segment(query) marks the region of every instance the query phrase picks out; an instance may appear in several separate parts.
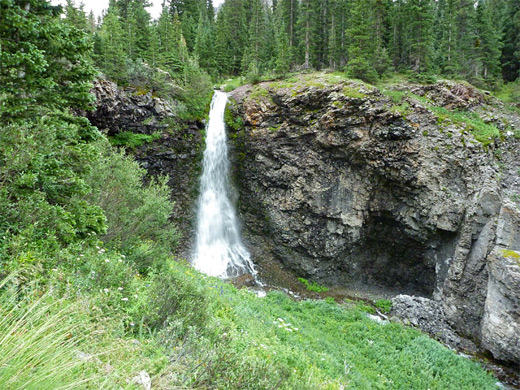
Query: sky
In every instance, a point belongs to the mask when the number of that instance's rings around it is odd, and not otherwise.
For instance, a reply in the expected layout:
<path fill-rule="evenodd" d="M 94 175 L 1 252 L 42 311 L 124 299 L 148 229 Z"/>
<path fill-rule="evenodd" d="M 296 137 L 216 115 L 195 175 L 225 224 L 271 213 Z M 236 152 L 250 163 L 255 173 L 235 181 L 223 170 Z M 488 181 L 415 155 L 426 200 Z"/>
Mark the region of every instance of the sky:
<path fill-rule="evenodd" d="M 109 0 L 82 0 L 85 5 L 85 10 L 88 14 L 92 10 L 96 16 L 100 16 L 103 10 L 105 10 L 108 6 Z M 161 7 L 163 0 L 151 0 L 152 6 L 147 9 L 153 18 L 158 18 L 161 11 Z M 53 5 L 61 4 L 65 4 L 65 0 L 50 0 Z M 223 0 L 213 0 L 214 7 L 216 7 L 225 1 Z M 79 4 L 81 0 L 75 0 L 76 4 Z"/>

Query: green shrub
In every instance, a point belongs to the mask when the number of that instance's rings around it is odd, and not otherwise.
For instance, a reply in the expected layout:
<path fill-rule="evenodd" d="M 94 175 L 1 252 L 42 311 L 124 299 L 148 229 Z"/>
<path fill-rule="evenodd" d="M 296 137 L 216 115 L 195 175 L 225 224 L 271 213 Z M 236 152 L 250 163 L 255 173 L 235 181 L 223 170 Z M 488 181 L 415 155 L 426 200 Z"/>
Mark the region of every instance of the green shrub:
<path fill-rule="evenodd" d="M 301 277 L 297 279 L 306 286 L 307 290 L 320 293 L 329 291 L 329 289 L 327 287 L 323 286 L 320 285 L 315 282 L 309 282 L 309 281 Z"/>
<path fill-rule="evenodd" d="M 161 134 L 157 132 L 150 135 L 146 134 L 134 133 L 126 131 L 117 134 L 113 136 L 109 137 L 110 143 L 115 146 L 122 146 L 127 148 L 134 149 L 139 147 L 147 143 L 150 143 L 160 138 Z"/>
<path fill-rule="evenodd" d="M 102 208 L 107 220 L 108 229 L 106 234 L 102 236 L 104 241 L 120 249 L 138 268 L 142 272 L 168 255 L 176 245 L 179 237 L 179 232 L 169 220 L 173 205 L 170 200 L 170 189 L 167 183 L 167 178 L 154 179 L 147 185 L 142 184 L 146 173 L 131 157 L 126 157 L 123 151 L 114 151 L 106 141 L 99 141 L 96 145 L 99 151 L 99 157 L 86 180 L 92 189 L 86 199 Z"/>
<path fill-rule="evenodd" d="M 387 299 L 380 299 L 374 302 L 375 307 L 381 311 L 381 312 L 386 314 L 389 313 L 392 307 L 392 301 Z"/>
<path fill-rule="evenodd" d="M 224 92 L 230 92 L 246 83 L 246 81 L 244 77 L 236 77 L 238 78 L 229 79 L 225 81 L 225 83 L 221 86 Z"/>
<path fill-rule="evenodd" d="M 160 328 L 173 323 L 177 323 L 177 327 L 176 332 L 183 335 L 189 328 L 196 328 L 199 332 L 205 329 L 210 315 L 209 306 L 204 288 L 194 280 L 194 275 L 188 267 L 183 271 L 172 264 L 167 271 L 154 274 L 150 280 L 151 287 L 149 295 L 150 318 L 147 320 L 152 328 Z"/>

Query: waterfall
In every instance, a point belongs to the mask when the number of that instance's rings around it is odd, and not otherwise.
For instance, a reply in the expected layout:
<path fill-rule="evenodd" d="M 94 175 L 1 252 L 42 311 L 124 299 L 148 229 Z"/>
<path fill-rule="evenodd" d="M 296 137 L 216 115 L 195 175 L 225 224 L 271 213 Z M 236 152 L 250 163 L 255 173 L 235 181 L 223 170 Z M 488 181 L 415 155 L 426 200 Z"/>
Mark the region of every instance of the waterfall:
<path fill-rule="evenodd" d="M 208 123 L 206 129 L 206 147 L 203 158 L 203 171 L 200 184 L 200 194 L 198 203 L 196 247 L 193 263 L 195 268 L 211 276 L 226 278 L 233 277 L 248 273 L 255 276 L 255 270 L 248 251 L 242 243 L 236 213 L 229 195 L 231 187 L 229 176 L 229 169 L 228 152 L 224 116 L 228 96 L 222 92 L 216 91 L 212 100 Z"/>

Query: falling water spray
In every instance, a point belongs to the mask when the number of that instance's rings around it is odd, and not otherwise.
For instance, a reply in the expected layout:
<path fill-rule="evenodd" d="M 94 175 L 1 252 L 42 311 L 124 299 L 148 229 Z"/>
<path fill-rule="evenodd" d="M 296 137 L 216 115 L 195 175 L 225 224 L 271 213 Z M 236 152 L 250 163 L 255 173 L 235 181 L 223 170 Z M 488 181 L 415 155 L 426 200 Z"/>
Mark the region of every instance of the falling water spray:
<path fill-rule="evenodd" d="M 230 193 L 231 185 L 229 177 L 229 166 L 227 142 L 225 127 L 224 116 L 227 100 L 227 95 L 221 91 L 216 91 L 211 104 L 209 119 L 206 129 L 206 146 L 203 159 L 203 172 L 200 184 L 200 194 L 198 203 L 196 247 L 193 263 L 195 268 L 211 276 L 230 278 L 245 274 L 251 274 L 255 276 L 256 272 L 250 259 L 250 255 L 242 242 L 237 218 L 234 206 L 230 199 Z"/>

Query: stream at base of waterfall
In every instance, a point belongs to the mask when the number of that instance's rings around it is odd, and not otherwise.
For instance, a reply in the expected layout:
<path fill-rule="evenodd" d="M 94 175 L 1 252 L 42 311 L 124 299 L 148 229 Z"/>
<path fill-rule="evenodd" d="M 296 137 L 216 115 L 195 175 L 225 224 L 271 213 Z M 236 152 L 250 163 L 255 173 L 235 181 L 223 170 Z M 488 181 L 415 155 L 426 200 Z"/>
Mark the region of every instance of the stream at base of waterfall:
<path fill-rule="evenodd" d="M 203 158 L 203 171 L 200 183 L 200 193 L 198 203 L 196 245 L 192 266 L 208 275 L 224 278 L 231 278 L 250 273 L 255 278 L 256 273 L 248 251 L 243 244 L 241 239 L 239 225 L 234 205 L 231 201 L 230 195 L 232 190 L 229 175 L 229 166 L 227 140 L 224 117 L 227 100 L 227 94 L 216 90 L 211 103 L 208 123 L 206 127 L 206 146 Z"/>

